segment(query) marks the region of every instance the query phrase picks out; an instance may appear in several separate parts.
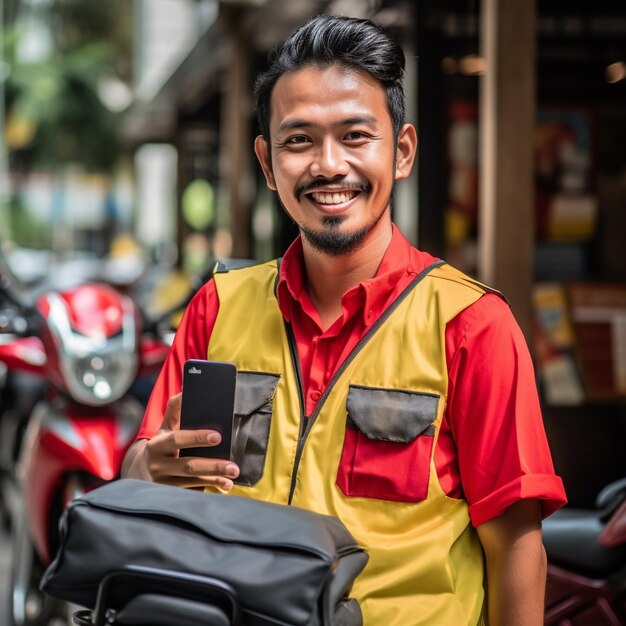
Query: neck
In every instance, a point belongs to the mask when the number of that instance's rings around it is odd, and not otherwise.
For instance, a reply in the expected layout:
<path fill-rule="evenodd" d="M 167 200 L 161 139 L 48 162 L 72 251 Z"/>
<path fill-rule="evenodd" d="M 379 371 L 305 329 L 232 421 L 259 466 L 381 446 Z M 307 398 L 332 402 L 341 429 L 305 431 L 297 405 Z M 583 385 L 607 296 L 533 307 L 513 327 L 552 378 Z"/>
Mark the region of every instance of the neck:
<path fill-rule="evenodd" d="M 351 254 L 334 256 L 316 250 L 303 237 L 303 250 L 308 292 L 320 316 L 324 330 L 328 327 L 342 314 L 341 301 L 344 294 L 352 288 L 375 275 L 392 238 L 391 219 L 382 219 L 368 234 L 360 247 Z"/>

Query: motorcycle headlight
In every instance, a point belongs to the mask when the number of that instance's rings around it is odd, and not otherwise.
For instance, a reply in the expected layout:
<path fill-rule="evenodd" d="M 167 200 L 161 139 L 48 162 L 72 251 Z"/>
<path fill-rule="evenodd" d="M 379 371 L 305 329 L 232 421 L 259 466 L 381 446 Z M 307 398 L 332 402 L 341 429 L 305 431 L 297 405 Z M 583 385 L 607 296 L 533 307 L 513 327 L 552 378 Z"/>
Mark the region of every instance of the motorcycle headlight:
<path fill-rule="evenodd" d="M 93 406 L 100 406 L 117 400 L 125 394 L 132 384 L 137 373 L 139 362 L 137 344 L 135 308 L 129 298 L 121 298 L 122 308 L 121 327 L 117 333 L 108 334 L 101 332 L 82 332 L 73 328 L 70 322 L 71 312 L 65 302 L 56 293 L 50 293 L 47 297 L 49 308 L 47 323 L 53 338 L 62 380 L 58 384 L 63 388 L 78 402 Z"/>
<path fill-rule="evenodd" d="M 134 381 L 139 365 L 139 356 L 137 350 L 137 331 L 135 309 L 131 299 L 117 295 L 115 300 L 119 307 L 111 305 L 103 313 L 114 312 L 117 320 L 121 314 L 121 324 L 116 333 L 116 327 L 109 327 L 105 333 L 100 326 L 77 328 L 72 327 L 72 308 L 57 294 L 52 292 L 47 295 L 48 313 L 46 321 L 53 340 L 61 375 L 58 386 L 65 389 L 76 401 L 93 406 L 100 406 L 120 399 L 128 390 Z M 103 315 L 99 307 L 106 305 L 91 293 L 86 302 L 93 308 L 97 319 Z M 110 295 L 101 290 L 96 296 Z M 78 298 L 71 306 L 79 306 Z"/>
<path fill-rule="evenodd" d="M 89 355 L 73 360 L 71 367 L 71 374 L 66 378 L 72 394 L 79 400 L 89 404 L 105 404 L 118 399 L 128 390 L 134 379 L 137 368 L 137 359 L 135 354 L 121 351 Z"/>

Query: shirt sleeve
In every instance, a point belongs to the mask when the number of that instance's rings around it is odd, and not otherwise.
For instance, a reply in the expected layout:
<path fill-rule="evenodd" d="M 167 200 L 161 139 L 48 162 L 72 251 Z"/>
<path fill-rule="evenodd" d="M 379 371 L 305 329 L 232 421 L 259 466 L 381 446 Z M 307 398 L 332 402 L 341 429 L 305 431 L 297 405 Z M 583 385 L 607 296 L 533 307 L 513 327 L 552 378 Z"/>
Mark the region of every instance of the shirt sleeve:
<path fill-rule="evenodd" d="M 147 439 L 152 438 L 160 428 L 168 401 L 170 397 L 179 393 L 182 388 L 182 368 L 187 359 L 206 359 L 209 341 L 212 332 L 219 307 L 219 301 L 214 281 L 210 280 L 202 287 L 189 304 L 178 327 L 171 349 L 157 379 L 149 399 L 140 429 L 137 435 L 137 439 Z"/>
<path fill-rule="evenodd" d="M 543 516 L 548 516 L 567 502 L 561 479 L 555 473 L 543 423 L 532 361 L 524 337 L 507 304 L 495 294 L 486 294 L 453 321 L 452 332 L 446 332 L 447 351 L 452 357 L 449 368 L 449 385 L 446 415 L 457 446 L 459 468 L 464 495 L 469 505 L 469 513 L 473 525 L 477 526 L 499 515 L 509 506 L 522 499 L 537 499 L 541 501 Z"/>

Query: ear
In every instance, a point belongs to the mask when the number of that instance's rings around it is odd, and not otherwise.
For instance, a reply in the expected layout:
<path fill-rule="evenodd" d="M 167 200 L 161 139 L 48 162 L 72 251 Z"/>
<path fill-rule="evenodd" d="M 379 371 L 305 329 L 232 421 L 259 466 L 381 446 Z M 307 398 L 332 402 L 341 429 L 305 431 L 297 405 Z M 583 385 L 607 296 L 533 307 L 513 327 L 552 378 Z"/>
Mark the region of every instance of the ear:
<path fill-rule="evenodd" d="M 276 191 L 276 186 L 272 168 L 269 144 L 263 136 L 260 135 L 255 138 L 254 147 L 255 152 L 264 174 L 268 188 L 272 190 Z"/>
<path fill-rule="evenodd" d="M 412 124 L 406 124 L 401 130 L 398 138 L 396 154 L 396 159 L 395 180 L 404 179 L 410 175 L 416 154 L 418 142 L 416 130 Z"/>

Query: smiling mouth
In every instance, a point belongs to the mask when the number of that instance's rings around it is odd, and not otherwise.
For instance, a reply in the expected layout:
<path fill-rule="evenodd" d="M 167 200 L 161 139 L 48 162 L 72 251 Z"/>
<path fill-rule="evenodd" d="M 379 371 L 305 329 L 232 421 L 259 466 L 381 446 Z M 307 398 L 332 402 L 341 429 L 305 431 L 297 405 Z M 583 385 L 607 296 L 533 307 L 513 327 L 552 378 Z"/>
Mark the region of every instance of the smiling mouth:
<path fill-rule="evenodd" d="M 317 191 L 306 194 L 315 202 L 324 205 L 341 205 L 355 198 L 361 192 L 356 190 L 345 190 L 347 191 L 333 192 L 323 192 Z"/>

